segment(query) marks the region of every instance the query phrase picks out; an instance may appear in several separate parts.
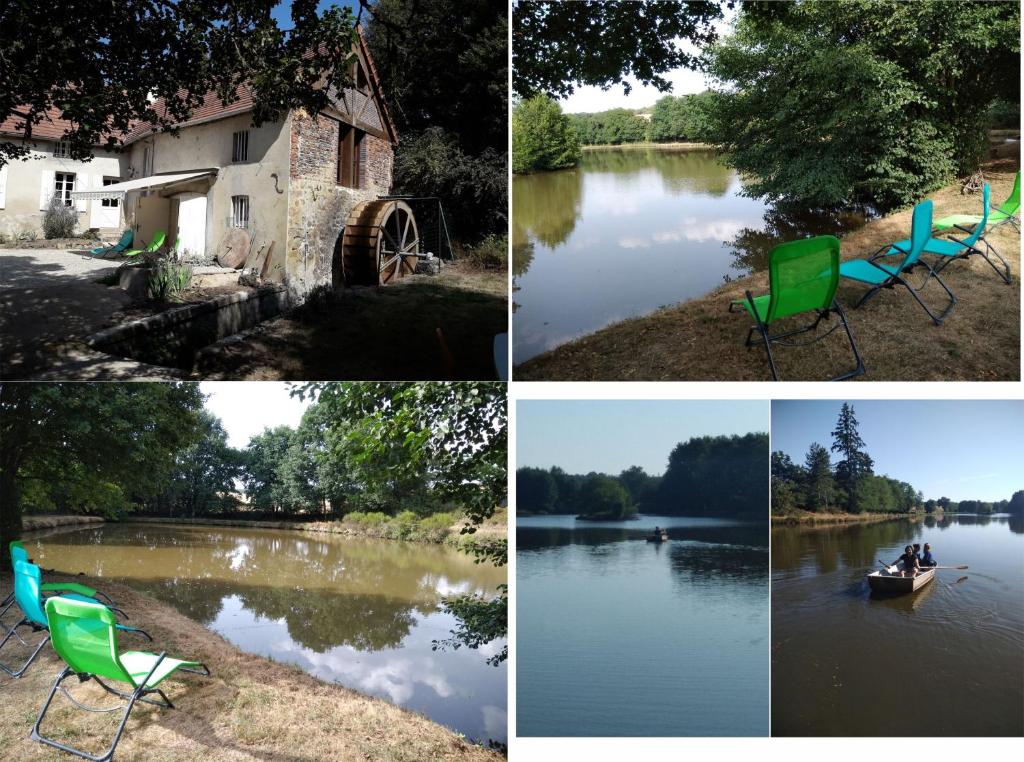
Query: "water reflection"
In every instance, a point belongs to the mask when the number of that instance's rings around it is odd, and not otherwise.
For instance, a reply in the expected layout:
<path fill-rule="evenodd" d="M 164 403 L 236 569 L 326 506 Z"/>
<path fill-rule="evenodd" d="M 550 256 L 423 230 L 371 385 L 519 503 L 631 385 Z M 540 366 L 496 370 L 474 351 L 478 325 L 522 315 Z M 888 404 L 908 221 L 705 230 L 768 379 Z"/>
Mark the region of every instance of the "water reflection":
<path fill-rule="evenodd" d="M 811 212 L 805 209 L 774 207 L 744 196 L 740 178 L 710 151 L 612 149 L 585 152 L 579 167 L 570 170 L 513 177 L 513 285 L 516 292 L 515 359 L 517 363 L 580 335 L 590 333 L 608 324 L 704 294 L 726 281 L 765 267 L 768 250 L 783 241 L 820 233 L 841 234 L 862 225 L 870 210 L 836 210 Z"/>
<path fill-rule="evenodd" d="M 106 526 L 33 539 L 29 551 L 45 567 L 118 579 L 170 605 L 249 652 L 292 663 L 321 678 L 377 695 L 420 712 L 475 739 L 505 741 L 505 728 L 495 728 L 495 719 L 505 713 L 505 669 L 487 666 L 485 659 L 504 645 L 494 642 L 480 651 L 433 652 L 432 641 L 447 638 L 457 621 L 437 609 L 442 597 L 456 593 L 492 593 L 505 579 L 504 570 L 474 564 L 471 557 L 440 546 L 351 539 L 295 532 L 142 524 Z"/>

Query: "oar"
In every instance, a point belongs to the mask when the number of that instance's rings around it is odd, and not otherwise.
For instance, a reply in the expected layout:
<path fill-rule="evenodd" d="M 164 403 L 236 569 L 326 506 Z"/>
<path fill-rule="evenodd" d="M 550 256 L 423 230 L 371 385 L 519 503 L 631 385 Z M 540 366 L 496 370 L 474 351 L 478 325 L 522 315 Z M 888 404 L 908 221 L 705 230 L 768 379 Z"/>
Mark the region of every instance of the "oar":
<path fill-rule="evenodd" d="M 959 565 L 957 566 L 942 566 L 922 567 L 922 570 L 933 569 L 961 570 L 966 570 L 969 568 L 968 565 Z"/>

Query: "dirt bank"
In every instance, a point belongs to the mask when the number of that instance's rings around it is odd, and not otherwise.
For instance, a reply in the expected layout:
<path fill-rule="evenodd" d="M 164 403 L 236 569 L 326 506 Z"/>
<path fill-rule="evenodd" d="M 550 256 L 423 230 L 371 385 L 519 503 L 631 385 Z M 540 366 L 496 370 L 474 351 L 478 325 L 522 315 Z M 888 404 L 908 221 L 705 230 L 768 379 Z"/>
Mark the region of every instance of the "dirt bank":
<path fill-rule="evenodd" d="M 865 513 L 857 514 L 838 512 L 823 513 L 804 511 L 799 511 L 793 514 L 779 515 L 771 515 L 771 521 L 773 525 L 813 525 L 859 523 L 866 523 L 895 520 L 912 520 L 920 517 L 916 514 Z"/>
<path fill-rule="evenodd" d="M 24 532 L 43 530 L 67 526 L 86 525 L 95 525 L 104 523 L 104 518 L 93 516 L 68 515 L 66 516 L 23 516 L 22 523 L 22 528 Z"/>
<path fill-rule="evenodd" d="M 845 308 L 867 369 L 861 380 L 1018 380 L 1020 375 L 1020 235 L 1006 224 L 988 235 L 988 239 L 1010 264 L 1013 280 L 1009 287 L 977 256 L 950 265 L 941 275 L 959 301 L 942 326 L 935 326 L 905 289 L 884 291 L 859 310 L 850 309 L 866 291 L 862 285 L 842 279 L 836 297 Z M 531 359 L 513 370 L 516 380 L 770 380 L 764 349 L 742 346 L 751 322 L 745 313 L 729 314 L 730 300 L 741 299 L 749 288 L 755 295 L 767 293 L 768 276 L 763 272 L 728 283 L 708 295 L 608 327 Z M 855 367 L 845 336 L 841 331 L 810 347 L 780 347 L 774 352 L 782 380 L 823 380 Z M 865 258 L 885 244 L 909 237 L 911 208 L 872 221 L 842 240 L 842 259 Z M 961 195 L 959 182 L 932 194 L 935 218 L 955 213 L 979 213 L 979 195 Z M 1019 153 L 1012 158 L 990 161 L 984 168 L 997 205 L 1009 195 L 1019 163 Z M 921 296 L 929 305 L 942 307 L 945 295 L 937 285 L 931 283 Z M 778 331 L 807 323 L 804 315 L 778 322 Z M 917 286 L 923 277 L 920 270 L 911 279 Z"/>
<path fill-rule="evenodd" d="M 137 636 L 123 636 L 121 651 L 139 648 L 204 661 L 214 674 L 210 679 L 188 674 L 167 680 L 162 686 L 177 709 L 161 709 L 140 704 L 135 708 L 117 752 L 117 759 L 294 762 L 321 760 L 378 760 L 397 761 L 446 760 L 493 762 L 502 759 L 497 754 L 465 742 L 453 732 L 421 716 L 345 688 L 320 681 L 299 670 L 243 652 L 175 610 L 123 586 L 89 578 L 47 574 L 47 580 L 73 579 L 109 593 L 131 616 L 130 622 L 147 630 L 155 640 L 151 646 Z M 0 746 L 6 759 L 31 760 L 70 759 L 28 738 L 39 708 L 63 664 L 48 645 L 32 667 L 18 681 L 0 674 Z M 43 728 L 45 734 L 97 754 L 110 741 L 119 714 L 96 715 L 76 710 L 59 694 Z M 89 706 L 112 706 L 110 699 L 91 682 L 83 684 L 68 682 L 70 695 Z M 1 658 L 10 665 L 29 653 L 23 646 L 7 644 Z M 0 582 L 0 597 L 10 592 L 10 579 Z M 4 624 L 12 624 L 15 616 L 9 611 Z"/>

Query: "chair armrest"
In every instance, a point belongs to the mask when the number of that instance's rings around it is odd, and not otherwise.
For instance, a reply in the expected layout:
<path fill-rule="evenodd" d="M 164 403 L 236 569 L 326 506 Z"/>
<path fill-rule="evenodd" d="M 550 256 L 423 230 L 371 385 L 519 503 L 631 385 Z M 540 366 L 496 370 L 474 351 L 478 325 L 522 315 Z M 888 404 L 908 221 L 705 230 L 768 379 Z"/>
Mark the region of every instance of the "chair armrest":
<path fill-rule="evenodd" d="M 41 590 L 45 592 L 58 591 L 70 592 L 89 597 L 94 597 L 98 591 L 84 585 L 68 582 L 70 583 L 42 583 Z"/>

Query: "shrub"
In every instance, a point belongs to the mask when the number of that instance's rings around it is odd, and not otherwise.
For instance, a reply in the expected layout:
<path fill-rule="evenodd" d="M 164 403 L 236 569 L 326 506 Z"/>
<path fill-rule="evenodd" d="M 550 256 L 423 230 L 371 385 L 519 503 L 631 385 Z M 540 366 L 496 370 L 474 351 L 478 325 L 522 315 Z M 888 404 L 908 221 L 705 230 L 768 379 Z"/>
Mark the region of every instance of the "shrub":
<path fill-rule="evenodd" d="M 24 228 L 16 234 L 15 240 L 22 242 L 28 242 L 35 241 L 38 237 L 38 232 L 33 228 Z"/>
<path fill-rule="evenodd" d="M 5 231 L 0 231 L 0 245 L 8 243 L 10 239 L 9 235 Z"/>
<path fill-rule="evenodd" d="M 520 102 L 513 111 L 511 123 L 512 133 L 512 170 L 516 173 L 559 169 L 573 166 L 579 161 L 581 154 L 579 138 L 569 118 L 563 114 L 558 103 L 545 95 L 538 95 Z"/>
<path fill-rule="evenodd" d="M 463 260 L 480 269 L 507 269 L 508 257 L 508 236 L 493 234 L 486 237 L 474 246 L 468 247 L 463 253 Z"/>
<path fill-rule="evenodd" d="M 182 264 L 170 259 L 159 259 L 151 269 L 149 284 L 149 295 L 152 300 L 159 301 L 169 301 L 177 298 L 181 291 L 188 287 L 192 274 L 192 267 Z"/>
<path fill-rule="evenodd" d="M 43 231 L 45 239 L 55 239 L 72 237 L 78 221 L 77 213 L 73 207 L 68 205 L 59 197 L 55 195 L 50 200 L 43 217 Z"/>

